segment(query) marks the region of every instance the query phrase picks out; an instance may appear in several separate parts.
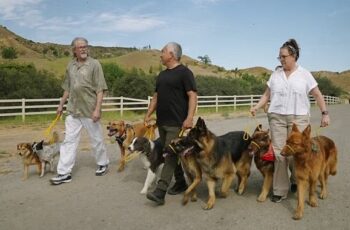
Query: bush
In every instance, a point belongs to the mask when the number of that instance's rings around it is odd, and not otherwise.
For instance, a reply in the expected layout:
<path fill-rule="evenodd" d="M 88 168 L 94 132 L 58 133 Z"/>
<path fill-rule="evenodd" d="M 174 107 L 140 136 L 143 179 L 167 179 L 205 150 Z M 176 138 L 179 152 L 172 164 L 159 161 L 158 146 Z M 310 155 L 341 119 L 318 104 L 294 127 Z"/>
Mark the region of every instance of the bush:
<path fill-rule="evenodd" d="M 4 59 L 16 59 L 17 57 L 17 52 L 15 48 L 11 47 L 5 47 L 4 49 L 3 47 L 1 54 Z"/>

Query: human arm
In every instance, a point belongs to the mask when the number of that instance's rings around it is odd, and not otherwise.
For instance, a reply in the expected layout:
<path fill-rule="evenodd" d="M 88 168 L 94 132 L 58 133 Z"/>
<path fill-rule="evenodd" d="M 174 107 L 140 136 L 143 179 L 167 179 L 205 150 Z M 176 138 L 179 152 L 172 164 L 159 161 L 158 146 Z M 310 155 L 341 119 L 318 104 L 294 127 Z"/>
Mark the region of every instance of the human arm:
<path fill-rule="evenodd" d="M 265 91 L 261 97 L 259 101 L 255 106 L 251 107 L 250 112 L 253 115 L 251 116 L 255 116 L 258 109 L 259 109 L 265 105 L 269 101 L 270 97 L 270 89 L 268 86 L 265 90 Z"/>
<path fill-rule="evenodd" d="M 64 105 L 67 100 L 69 96 L 69 92 L 65 90 L 62 97 L 61 98 L 60 103 L 58 107 L 56 113 L 58 114 L 56 115 L 61 115 L 63 113 L 63 109 Z"/>
<path fill-rule="evenodd" d="M 311 90 L 310 93 L 315 99 L 317 103 L 318 107 L 319 107 L 322 114 L 321 121 L 321 127 L 325 127 L 329 125 L 330 123 L 330 119 L 323 96 L 318 87 L 317 86 Z"/>
<path fill-rule="evenodd" d="M 187 92 L 188 98 L 188 114 L 186 118 L 183 123 L 183 129 L 192 128 L 193 124 L 193 118 L 196 110 L 197 104 L 197 92 L 193 91 L 189 91 Z"/>
<path fill-rule="evenodd" d="M 92 114 L 92 119 L 94 122 L 98 121 L 101 117 L 101 111 L 104 94 L 104 91 L 100 91 L 97 93 L 96 104 L 95 108 Z"/>
<path fill-rule="evenodd" d="M 157 92 L 155 92 L 152 97 L 152 99 L 149 105 L 148 110 L 144 118 L 144 123 L 146 124 L 151 120 L 151 116 L 154 111 L 156 110 L 157 104 Z"/>

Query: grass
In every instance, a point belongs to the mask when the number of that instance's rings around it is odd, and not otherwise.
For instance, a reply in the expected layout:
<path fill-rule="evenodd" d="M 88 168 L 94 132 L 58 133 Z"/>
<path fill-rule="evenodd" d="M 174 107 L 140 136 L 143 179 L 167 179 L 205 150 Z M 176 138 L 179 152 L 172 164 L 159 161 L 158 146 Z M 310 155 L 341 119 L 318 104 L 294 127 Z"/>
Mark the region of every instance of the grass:
<path fill-rule="evenodd" d="M 46 115 L 26 115 L 24 123 L 21 116 L 5 117 L 0 117 L 0 126 L 7 127 L 12 128 L 10 127 L 15 127 L 25 125 L 39 126 L 40 127 L 46 126 L 48 127 L 52 121 L 56 118 L 56 114 L 50 114 Z M 232 116 L 237 116 L 248 115 L 248 107 L 237 107 L 236 110 L 232 107 L 222 107 L 218 109 L 218 112 L 216 112 L 215 108 L 199 108 L 195 116 L 220 116 L 224 118 L 228 118 Z M 103 112 L 101 121 L 105 124 L 106 123 L 113 120 L 120 120 L 122 119 L 131 122 L 142 121 L 147 111 L 124 111 L 122 117 L 119 111 L 113 111 L 111 112 Z"/>

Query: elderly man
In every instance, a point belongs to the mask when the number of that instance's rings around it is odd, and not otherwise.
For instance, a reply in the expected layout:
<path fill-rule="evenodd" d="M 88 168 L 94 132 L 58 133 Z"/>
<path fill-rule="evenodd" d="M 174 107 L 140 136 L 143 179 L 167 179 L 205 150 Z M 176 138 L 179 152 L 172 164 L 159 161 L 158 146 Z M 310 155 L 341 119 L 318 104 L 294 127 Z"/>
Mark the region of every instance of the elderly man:
<path fill-rule="evenodd" d="M 100 122 L 101 114 L 101 107 L 104 94 L 107 90 L 107 87 L 101 65 L 98 61 L 88 56 L 88 42 L 85 38 L 77 37 L 72 42 L 72 48 L 74 56 L 73 60 L 68 65 L 66 71 L 65 79 L 62 85 L 64 92 L 57 110 L 57 114 L 62 114 L 64 105 L 68 98 L 67 111 L 67 116 L 65 120 L 65 138 L 60 149 L 60 157 L 57 168 L 58 175 L 49 181 L 54 185 L 58 185 L 72 180 L 71 172 L 74 165 L 82 128 L 85 128 L 89 134 L 97 165 L 96 176 L 103 176 L 107 171 L 109 161 L 103 139 L 102 127 Z"/>

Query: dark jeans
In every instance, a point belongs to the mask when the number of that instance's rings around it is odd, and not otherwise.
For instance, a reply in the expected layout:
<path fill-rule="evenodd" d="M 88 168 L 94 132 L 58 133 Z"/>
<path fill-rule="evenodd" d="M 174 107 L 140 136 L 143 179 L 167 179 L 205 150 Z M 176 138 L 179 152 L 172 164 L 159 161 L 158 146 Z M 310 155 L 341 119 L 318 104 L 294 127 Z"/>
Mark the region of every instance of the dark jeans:
<path fill-rule="evenodd" d="M 177 183 L 185 182 L 184 173 L 180 164 L 179 159 L 175 154 L 169 154 L 165 157 L 165 161 L 164 166 L 162 170 L 160 179 L 158 182 L 157 188 L 166 191 L 171 181 L 173 174 Z M 170 144 L 171 140 L 177 138 L 181 129 L 181 127 L 160 126 L 161 127 L 158 127 L 160 139 L 164 147 Z"/>

